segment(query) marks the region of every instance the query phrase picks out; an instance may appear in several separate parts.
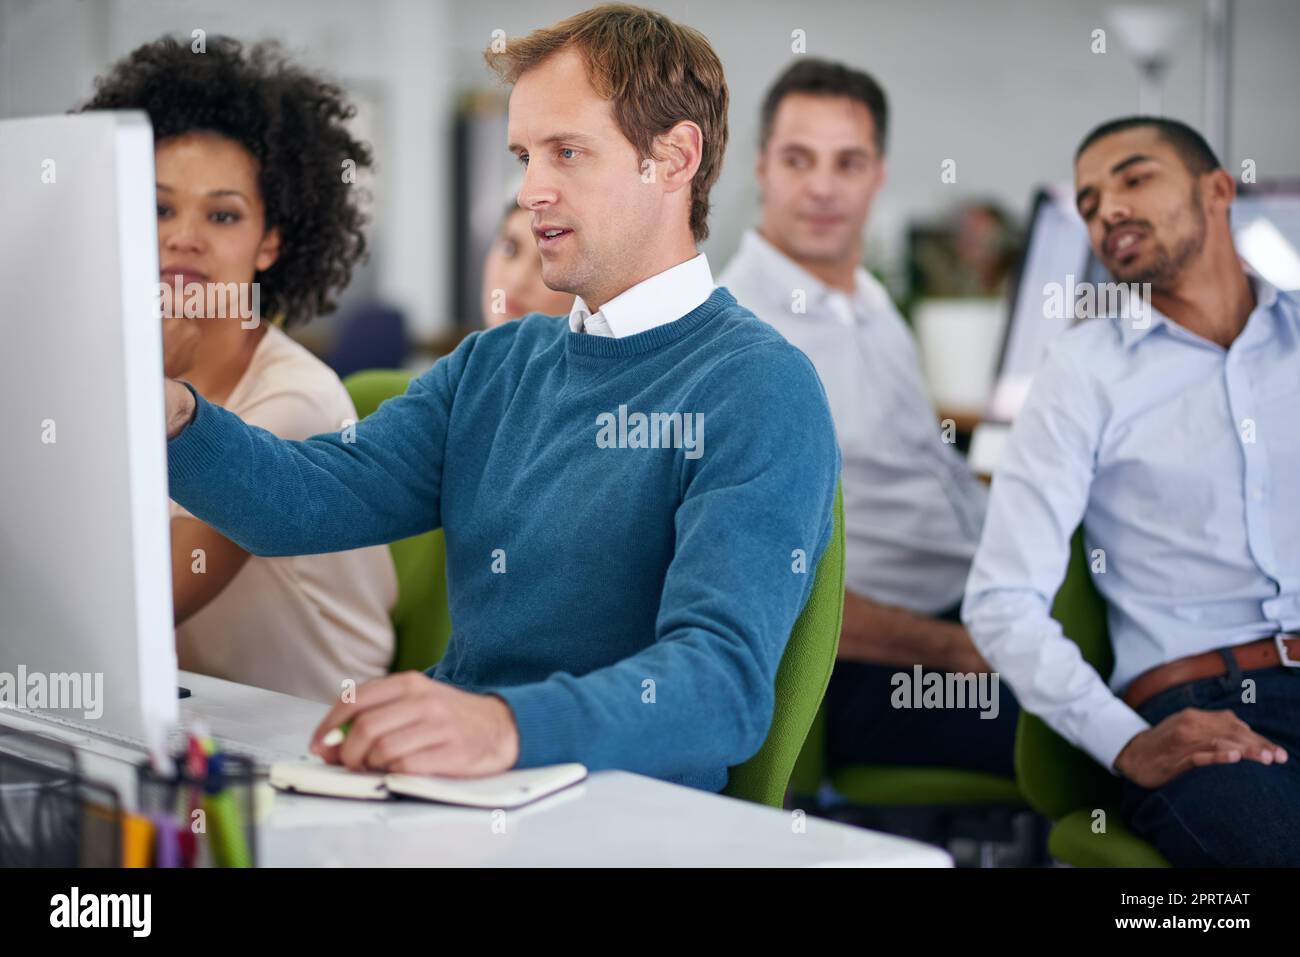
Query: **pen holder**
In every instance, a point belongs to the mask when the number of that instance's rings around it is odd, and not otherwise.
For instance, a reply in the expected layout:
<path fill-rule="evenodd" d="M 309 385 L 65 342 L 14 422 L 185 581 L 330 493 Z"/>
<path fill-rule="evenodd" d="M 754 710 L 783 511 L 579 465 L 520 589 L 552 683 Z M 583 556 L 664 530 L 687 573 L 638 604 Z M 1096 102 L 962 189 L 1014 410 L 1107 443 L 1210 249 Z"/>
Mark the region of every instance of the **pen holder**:
<path fill-rule="evenodd" d="M 149 764 L 137 766 L 138 811 L 153 823 L 155 834 L 154 867 L 254 867 L 257 860 L 257 831 L 255 819 L 255 789 L 258 778 L 255 764 L 249 759 L 228 753 L 208 757 L 208 774 L 195 776 L 185 764 L 184 755 L 175 755 L 176 774 L 162 776 Z"/>
<path fill-rule="evenodd" d="M 117 791 L 109 785 L 84 777 L 74 748 L 43 736 L 6 728 L 0 735 L 0 867 L 118 867 L 122 861 L 121 829 L 123 816 Z"/>

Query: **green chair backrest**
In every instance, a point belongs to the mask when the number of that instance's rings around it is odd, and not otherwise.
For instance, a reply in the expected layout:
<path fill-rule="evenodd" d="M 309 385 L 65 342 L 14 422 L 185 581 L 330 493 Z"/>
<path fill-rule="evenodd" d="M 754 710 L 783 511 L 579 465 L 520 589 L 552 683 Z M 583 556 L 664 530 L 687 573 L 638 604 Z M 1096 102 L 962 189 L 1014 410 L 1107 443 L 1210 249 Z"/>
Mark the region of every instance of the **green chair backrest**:
<path fill-rule="evenodd" d="M 391 543 L 390 548 L 398 580 L 398 599 L 390 614 L 395 629 L 396 645 L 391 671 L 424 670 L 435 665 L 444 653 L 452 631 L 448 602 L 445 562 L 445 543 L 442 530 L 438 529 Z M 385 400 L 406 392 L 412 373 L 400 370 L 366 370 L 349 375 L 344 381 L 360 420 L 369 415 Z"/>
<path fill-rule="evenodd" d="M 1016 775 L 1021 791 L 1036 810 L 1055 820 L 1077 809 L 1119 805 L 1121 789 L 1119 781 L 1088 755 L 1072 746 L 1048 727 L 1041 719 L 1022 711 L 1018 722 L 1015 750 Z M 1083 657 L 1104 679 L 1109 678 L 1114 664 L 1107 623 L 1105 602 L 1093 585 L 1081 525 L 1072 538 L 1070 559 L 1065 578 L 1055 600 L 1052 613 L 1068 637 L 1079 645 Z"/>
<path fill-rule="evenodd" d="M 819 561 L 810 594 L 793 628 L 776 677 L 774 712 L 768 736 L 758 752 L 742 764 L 730 769 L 725 795 L 781 808 L 793 770 L 822 702 L 836 658 L 842 622 L 844 599 L 844 541 L 842 489 L 836 488 L 832 536 Z"/>

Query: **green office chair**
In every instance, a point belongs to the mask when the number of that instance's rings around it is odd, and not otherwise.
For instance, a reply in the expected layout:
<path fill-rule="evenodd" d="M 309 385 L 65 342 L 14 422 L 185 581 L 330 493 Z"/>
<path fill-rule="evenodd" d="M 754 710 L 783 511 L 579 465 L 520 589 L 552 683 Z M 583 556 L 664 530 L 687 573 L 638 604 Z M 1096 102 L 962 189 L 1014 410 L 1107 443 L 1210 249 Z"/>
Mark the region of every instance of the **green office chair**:
<path fill-rule="evenodd" d="M 1012 834 L 1011 818 L 1029 807 L 1015 779 L 987 772 L 933 766 L 849 765 L 827 771 L 825 706 L 818 713 L 791 776 L 790 790 L 799 800 L 818 805 L 823 785 L 829 784 L 837 797 L 861 808 L 944 808 L 944 829 L 952 837 L 970 837 L 978 841 L 981 861 L 990 867 L 993 862 L 993 840 Z"/>
<path fill-rule="evenodd" d="M 865 807 L 991 807 L 1022 809 L 1028 806 L 1015 780 L 992 773 L 932 766 L 868 765 L 849 765 L 827 772 L 825 716 L 824 706 L 817 716 L 791 778 L 791 789 L 796 794 L 809 797 L 817 795 L 824 783 L 829 783 L 836 793 L 853 804 Z"/>
<path fill-rule="evenodd" d="M 837 797 L 858 808 L 886 809 L 909 808 L 937 809 L 937 833 L 944 834 L 943 843 L 958 837 L 975 841 L 980 867 L 995 867 L 997 842 L 1011 840 L 1016 834 L 1015 819 L 1030 810 L 1015 780 L 989 772 L 933 766 L 869 765 L 849 765 L 826 771 L 825 707 L 819 712 L 791 777 L 790 788 L 796 800 L 820 807 L 822 786 L 828 783 Z M 1041 825 L 1031 821 L 1031 845 L 1041 849 Z"/>
<path fill-rule="evenodd" d="M 1169 867 L 1157 850 L 1126 827 L 1119 814 L 1121 782 L 1086 754 L 1067 743 L 1038 718 L 1022 711 L 1017 728 L 1015 762 L 1020 787 L 1034 809 L 1055 821 L 1048 838 L 1048 852 L 1060 862 L 1082 867 Z M 1066 635 L 1079 645 L 1084 659 L 1106 678 L 1113 668 L 1113 654 L 1109 639 L 1105 604 L 1091 580 L 1081 526 L 1072 538 L 1070 563 L 1053 607 L 1053 616 L 1060 622 Z M 1093 832 L 1094 811 L 1105 811 L 1105 832 Z"/>
<path fill-rule="evenodd" d="M 783 806 L 790 775 L 819 709 L 835 661 L 842 622 L 844 595 L 844 541 L 842 489 L 836 488 L 832 536 L 819 561 L 810 594 L 793 628 L 776 677 L 774 711 L 769 733 L 760 750 L 743 764 L 731 768 L 723 794 L 779 808 Z"/>
<path fill-rule="evenodd" d="M 395 629 L 396 645 L 391 671 L 425 670 L 438 662 L 445 651 L 451 632 L 445 565 L 445 543 L 442 529 L 437 529 L 392 543 L 390 549 L 398 578 L 398 600 L 390 615 Z M 385 399 L 405 393 L 412 374 L 399 370 L 366 370 L 349 375 L 344 382 L 360 419 L 369 416 Z"/>
<path fill-rule="evenodd" d="M 1016 808 L 1027 807 L 1026 801 L 1015 781 L 992 773 L 930 766 L 870 765 L 850 765 L 826 772 L 826 742 L 824 707 L 818 714 L 791 778 L 791 788 L 797 795 L 816 795 L 824 782 L 829 783 L 837 794 L 855 804 L 868 807 L 966 807 L 983 805 Z"/>

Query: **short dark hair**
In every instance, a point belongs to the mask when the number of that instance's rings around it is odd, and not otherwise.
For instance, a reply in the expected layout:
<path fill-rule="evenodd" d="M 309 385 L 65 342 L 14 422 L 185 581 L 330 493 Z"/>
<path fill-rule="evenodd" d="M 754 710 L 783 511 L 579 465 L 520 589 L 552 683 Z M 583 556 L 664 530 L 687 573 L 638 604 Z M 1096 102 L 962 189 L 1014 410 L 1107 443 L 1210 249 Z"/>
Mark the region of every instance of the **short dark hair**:
<path fill-rule="evenodd" d="M 335 308 L 333 294 L 348 285 L 354 264 L 366 254 L 365 217 L 358 203 L 358 189 L 344 181 L 345 162 L 351 160 L 359 170 L 373 165 L 370 146 L 353 138 L 345 124 L 356 113 L 339 86 L 290 63 L 274 42 L 262 42 L 245 52 L 240 41 L 224 36 L 208 36 L 205 53 L 194 52 L 188 42 L 166 35 L 133 51 L 95 81 L 95 93 L 79 110 L 142 110 L 151 120 L 156 143 L 191 132 L 212 132 L 242 145 L 256 160 L 266 228 L 280 227 L 282 239 L 280 256 L 268 270 L 255 276 L 261 287 L 262 311 L 270 318 L 281 317 L 284 327 L 298 325 Z"/>
<path fill-rule="evenodd" d="M 1192 127 L 1177 120 L 1161 117 L 1134 115 L 1112 120 L 1102 124 L 1091 131 L 1080 144 L 1075 155 L 1076 162 L 1085 150 L 1095 142 L 1112 134 L 1135 128 L 1150 128 L 1155 130 L 1160 137 L 1174 148 L 1188 170 L 1195 175 L 1200 175 L 1222 167 L 1213 150 L 1203 136 Z"/>
<path fill-rule="evenodd" d="M 833 97 L 838 96 L 849 98 L 865 104 L 872 116 L 877 150 L 883 157 L 886 147 L 888 123 L 888 106 L 886 94 L 874 78 L 865 72 L 853 69 L 842 64 L 816 58 L 801 58 L 786 69 L 768 90 L 762 107 L 759 146 L 765 148 L 771 135 L 777 111 L 782 100 L 791 93 Z"/>

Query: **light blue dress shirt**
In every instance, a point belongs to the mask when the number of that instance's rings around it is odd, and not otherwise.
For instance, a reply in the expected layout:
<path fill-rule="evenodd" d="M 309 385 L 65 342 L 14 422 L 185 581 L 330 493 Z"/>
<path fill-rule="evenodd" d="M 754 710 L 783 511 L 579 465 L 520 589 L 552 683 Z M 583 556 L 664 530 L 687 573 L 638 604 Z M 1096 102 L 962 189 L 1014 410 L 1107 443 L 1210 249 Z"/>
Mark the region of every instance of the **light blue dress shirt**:
<path fill-rule="evenodd" d="M 1117 696 L 1140 674 L 1167 661 L 1300 629 L 1300 306 L 1293 297 L 1252 276 L 1258 302 L 1237 338 L 1226 350 L 1152 310 L 1146 320 L 1093 319 L 1068 332 L 1049 349 L 995 476 L 984 532 L 968 585 L 962 616 L 982 654 L 1008 681 L 1022 705 L 1109 769 L 1125 744 L 1148 724 Z M 1115 664 L 1108 687 L 1048 614 L 1067 567 L 1070 539 L 1081 519 L 1096 585 L 1107 601 Z"/>
<path fill-rule="evenodd" d="M 742 303 L 811 359 L 827 393 L 843 459 L 842 481 L 846 542 L 846 589 L 870 599 L 928 615 L 948 610 L 959 603 L 979 538 L 987 492 L 943 433 L 926 389 L 913 336 L 883 287 L 863 269 L 857 269 L 854 296 L 829 287 L 773 246 L 755 230 L 748 231 L 719 281 Z"/>

